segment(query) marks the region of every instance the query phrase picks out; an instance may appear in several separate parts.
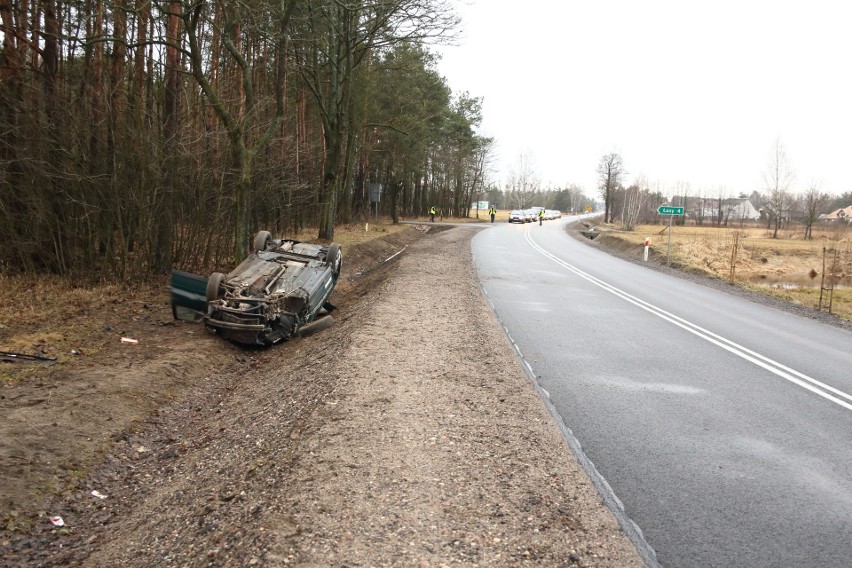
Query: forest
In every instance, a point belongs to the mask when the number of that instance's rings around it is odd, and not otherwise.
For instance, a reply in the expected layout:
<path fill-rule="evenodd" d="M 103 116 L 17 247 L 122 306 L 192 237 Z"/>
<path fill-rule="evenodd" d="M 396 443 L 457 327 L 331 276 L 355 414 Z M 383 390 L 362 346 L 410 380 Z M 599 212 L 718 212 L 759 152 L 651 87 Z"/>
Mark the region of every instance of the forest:
<path fill-rule="evenodd" d="M 436 55 L 429 47 L 453 40 L 459 20 L 444 0 L 110 0 L 0 0 L 0 268 L 4 274 L 47 273 L 123 281 L 165 273 L 172 267 L 204 267 L 243 258 L 253 233 L 261 228 L 283 235 L 316 226 L 318 240 L 332 241 L 336 225 L 360 221 L 377 212 L 390 217 L 424 214 L 433 204 L 448 215 L 464 217 L 480 191 L 491 140 L 475 133 L 481 118 L 481 99 L 452 91 L 436 69 Z M 370 202 L 371 190 L 381 189 L 379 202 Z"/>

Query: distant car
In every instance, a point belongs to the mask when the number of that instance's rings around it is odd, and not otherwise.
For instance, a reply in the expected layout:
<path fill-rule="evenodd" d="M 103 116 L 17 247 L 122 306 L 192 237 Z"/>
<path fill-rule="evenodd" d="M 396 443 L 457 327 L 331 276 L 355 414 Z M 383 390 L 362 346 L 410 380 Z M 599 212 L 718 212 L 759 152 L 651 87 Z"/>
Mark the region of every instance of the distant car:
<path fill-rule="evenodd" d="M 219 335 L 237 343 L 266 346 L 290 339 L 299 332 L 300 328 L 313 321 L 319 316 L 335 308 L 327 301 L 338 279 L 342 264 L 340 244 L 335 243 L 325 246 L 284 239 L 272 239 L 270 232 L 262 231 L 256 235 L 252 253 L 227 275 L 215 271 L 207 280 L 206 292 L 207 312 L 204 318 L 204 325 Z"/>
<path fill-rule="evenodd" d="M 518 223 L 526 223 L 526 218 L 525 214 L 523 210 L 512 210 L 509 215 L 508 222 L 511 223 L 517 222 Z"/>
<path fill-rule="evenodd" d="M 525 222 L 530 223 L 536 220 L 532 209 L 526 209 L 524 210 L 525 218 Z"/>

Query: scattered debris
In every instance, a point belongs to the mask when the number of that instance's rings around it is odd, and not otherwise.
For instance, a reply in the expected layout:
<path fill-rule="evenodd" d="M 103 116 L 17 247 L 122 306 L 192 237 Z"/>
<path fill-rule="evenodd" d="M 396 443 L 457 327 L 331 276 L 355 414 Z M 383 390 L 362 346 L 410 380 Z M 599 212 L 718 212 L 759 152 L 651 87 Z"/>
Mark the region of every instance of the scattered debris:
<path fill-rule="evenodd" d="M 90 494 L 99 499 L 105 499 L 108 497 L 96 490 L 93 490 Z"/>
<path fill-rule="evenodd" d="M 383 261 L 382 260 L 382 264 L 386 263 L 394 258 L 399 255 L 406 250 L 407 246 L 407 245 L 400 250 Z"/>
<path fill-rule="evenodd" d="M 0 351 L 0 360 L 12 362 L 40 364 L 47 365 L 52 365 L 57 362 L 56 358 L 18 353 Z"/>
<path fill-rule="evenodd" d="M 137 344 L 138 344 L 138 340 L 136 339 L 126 337 L 122 337 L 121 340 L 122 343 Z"/>
<path fill-rule="evenodd" d="M 57 515 L 58 516 L 53 516 L 49 517 L 50 522 L 55 526 L 61 527 L 65 525 L 65 523 L 62 517 Z"/>

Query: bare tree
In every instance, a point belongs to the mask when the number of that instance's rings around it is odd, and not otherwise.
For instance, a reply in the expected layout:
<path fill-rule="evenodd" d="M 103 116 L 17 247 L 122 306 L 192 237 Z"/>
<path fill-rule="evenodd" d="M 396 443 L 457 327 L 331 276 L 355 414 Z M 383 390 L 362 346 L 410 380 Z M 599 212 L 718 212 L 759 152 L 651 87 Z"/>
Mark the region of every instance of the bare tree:
<path fill-rule="evenodd" d="M 294 41 L 294 53 L 302 79 L 313 97 L 321 122 L 324 141 L 323 176 L 319 187 L 318 204 L 320 209 L 319 238 L 333 240 L 338 203 L 347 190 L 347 163 L 352 159 L 353 145 L 347 143 L 353 140 L 355 127 L 351 104 L 356 85 L 356 70 L 369 60 L 370 53 L 401 43 L 424 43 L 441 41 L 451 38 L 459 21 L 451 7 L 445 0 L 378 0 L 374 2 L 328 2 L 324 0 L 299 2 L 300 10 L 297 14 L 300 34 Z"/>
<path fill-rule="evenodd" d="M 671 201 L 671 205 L 683 207 L 686 213 L 685 215 L 679 216 L 674 220 L 674 224 L 683 225 L 688 215 L 691 214 L 690 206 L 691 192 L 691 184 L 687 181 L 680 180 L 675 183 L 674 194 Z"/>
<path fill-rule="evenodd" d="M 485 137 L 479 139 L 472 156 L 471 165 L 473 170 L 470 188 L 470 192 L 472 199 L 478 202 L 481 191 L 486 191 L 485 180 L 487 169 L 493 157 L 493 153 L 495 145 L 493 138 Z M 475 213 L 478 219 L 478 208 Z"/>
<path fill-rule="evenodd" d="M 812 181 L 809 185 L 803 196 L 804 218 L 805 227 L 804 238 L 808 240 L 812 238 L 812 228 L 818 217 L 820 210 L 831 197 L 826 193 L 819 191 L 819 182 Z"/>
<path fill-rule="evenodd" d="M 696 225 L 702 226 L 707 212 L 706 203 L 707 199 L 703 195 L 704 188 L 698 190 L 696 198 L 695 221 Z"/>
<path fill-rule="evenodd" d="M 190 69 L 198 85 L 227 132 L 236 177 L 233 197 L 235 221 L 233 254 L 236 260 L 243 258 L 250 238 L 249 217 L 253 177 L 253 161 L 265 149 L 276 133 L 283 118 L 286 71 L 283 63 L 286 57 L 287 27 L 296 4 L 296 0 L 287 0 L 270 11 L 273 21 L 268 39 L 275 53 L 274 70 L 275 109 L 271 117 L 259 111 L 253 69 L 247 53 L 253 46 L 243 43 L 243 35 L 246 31 L 242 23 L 246 16 L 245 6 L 223 6 L 221 13 L 224 17 L 223 32 L 219 38 L 238 72 L 240 82 L 235 104 L 229 105 L 229 93 L 218 90 L 207 74 L 203 46 L 205 24 L 209 18 L 216 16 L 218 8 L 214 3 L 196 2 L 182 15 L 189 52 Z M 252 145 L 246 133 L 253 128 L 263 131 Z M 259 25 L 256 31 L 263 32 Z"/>
<path fill-rule="evenodd" d="M 604 223 L 611 222 L 613 213 L 613 200 L 615 192 L 620 186 L 622 178 L 627 174 L 621 157 L 617 152 L 612 152 L 603 156 L 600 161 L 598 168 L 600 194 L 604 201 L 605 206 L 604 215 Z"/>
<path fill-rule="evenodd" d="M 528 155 L 522 154 L 518 158 L 516 165 L 510 169 L 508 186 L 508 190 L 514 203 L 520 208 L 526 208 L 530 206 L 534 197 L 538 193 L 540 186 L 540 181 L 537 177 L 534 170 L 532 160 Z"/>
<path fill-rule="evenodd" d="M 795 176 L 789 165 L 785 150 L 779 139 L 776 139 L 769 165 L 764 177 L 768 194 L 768 203 L 770 220 L 774 225 L 773 238 L 777 238 L 778 231 L 792 200 L 792 195 L 790 189 Z"/>
<path fill-rule="evenodd" d="M 644 176 L 640 176 L 632 185 L 625 189 L 624 196 L 624 205 L 622 209 L 622 230 L 632 231 L 636 224 L 649 194 L 648 188 L 649 184 L 647 180 Z"/>
<path fill-rule="evenodd" d="M 725 203 L 728 197 L 727 190 L 724 186 L 720 186 L 717 191 L 717 195 L 715 201 L 715 208 L 713 214 L 716 227 L 721 227 L 723 223 L 727 226 L 727 215 Z"/>

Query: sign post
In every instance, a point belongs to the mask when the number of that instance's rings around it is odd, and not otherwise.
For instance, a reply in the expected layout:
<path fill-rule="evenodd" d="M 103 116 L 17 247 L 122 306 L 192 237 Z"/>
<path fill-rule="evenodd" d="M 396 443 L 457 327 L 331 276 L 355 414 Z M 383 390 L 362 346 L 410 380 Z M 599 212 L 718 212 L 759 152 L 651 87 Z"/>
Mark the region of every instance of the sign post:
<path fill-rule="evenodd" d="M 645 241 L 644 242 L 644 260 L 646 263 L 648 259 L 649 251 L 650 237 L 646 237 Z"/>
<path fill-rule="evenodd" d="M 371 211 L 375 203 L 375 216 L 378 220 L 379 205 L 381 197 L 382 189 L 382 185 L 378 183 L 369 183 L 368 188 Z"/>
<path fill-rule="evenodd" d="M 670 215 L 669 232 L 668 240 L 667 259 L 667 264 L 670 264 L 671 234 L 672 236 L 672 220 L 675 215 L 680 216 L 684 215 L 684 207 L 660 206 L 658 209 L 658 213 L 664 215 Z"/>

